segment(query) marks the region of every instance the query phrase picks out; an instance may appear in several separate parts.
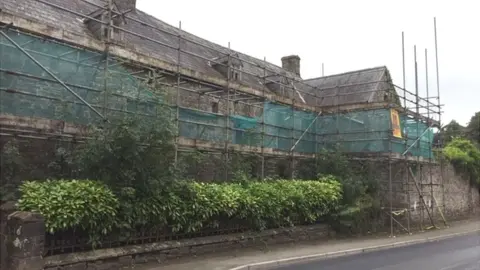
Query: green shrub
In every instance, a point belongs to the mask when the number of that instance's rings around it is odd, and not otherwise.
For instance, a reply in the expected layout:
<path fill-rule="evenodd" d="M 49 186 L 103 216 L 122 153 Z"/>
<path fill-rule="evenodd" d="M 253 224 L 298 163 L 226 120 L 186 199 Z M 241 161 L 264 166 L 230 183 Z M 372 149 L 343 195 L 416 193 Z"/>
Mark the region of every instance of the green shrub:
<path fill-rule="evenodd" d="M 473 182 L 480 185 L 480 151 L 470 140 L 461 138 L 454 138 L 451 142 L 446 145 L 442 152 L 443 156 L 453 164 L 455 168 L 463 172 L 468 173 L 472 181 Z"/>
<path fill-rule="evenodd" d="M 40 213 L 45 217 L 46 227 L 50 233 L 73 228 L 80 228 L 90 233 L 92 237 L 96 235 L 108 233 L 113 227 L 118 205 L 117 197 L 106 187 L 99 182 L 87 180 L 64 180 L 52 181 L 48 180 L 43 182 L 31 181 L 23 183 L 20 187 L 21 197 L 18 203 L 19 209 L 23 211 L 31 211 Z"/>
<path fill-rule="evenodd" d="M 193 209 L 192 213 L 195 217 L 191 219 L 198 222 L 188 227 L 197 229 L 206 226 L 216 227 L 223 221 L 230 219 L 238 220 L 243 224 L 255 229 L 263 229 L 270 227 L 288 226 L 300 223 L 311 223 L 335 210 L 341 198 L 341 185 L 330 177 L 322 179 L 325 181 L 279 180 L 264 182 L 258 182 L 214 184 L 202 184 L 196 183 L 192 184 L 195 194 L 193 203 L 186 206 Z"/>
<path fill-rule="evenodd" d="M 22 210 L 40 212 L 46 219 L 47 227 L 50 232 L 68 229 L 81 228 L 90 234 L 92 240 L 113 230 L 125 237 L 138 230 L 168 227 L 174 232 L 183 232 L 188 233 L 207 228 L 216 228 L 233 223 L 260 230 L 268 228 L 316 222 L 320 218 L 337 210 L 342 197 L 342 185 L 330 175 L 319 180 L 312 181 L 292 180 L 277 180 L 261 182 L 229 183 L 216 184 L 212 183 L 182 182 L 146 196 L 142 193 L 137 194 L 134 188 L 122 188 L 117 197 L 106 186 L 93 181 L 66 180 L 39 182 L 25 182 L 20 189 L 22 196 L 18 203 Z"/>
<path fill-rule="evenodd" d="M 341 199 L 341 186 L 338 181 L 333 181 L 329 178 L 325 178 L 321 181 L 281 180 L 263 183 L 262 182 L 250 183 L 247 187 L 247 194 L 251 196 L 242 209 L 246 212 L 247 219 L 253 222 L 252 226 L 261 229 L 268 227 L 286 226 L 301 223 L 311 223 L 328 214 L 335 210 Z"/>

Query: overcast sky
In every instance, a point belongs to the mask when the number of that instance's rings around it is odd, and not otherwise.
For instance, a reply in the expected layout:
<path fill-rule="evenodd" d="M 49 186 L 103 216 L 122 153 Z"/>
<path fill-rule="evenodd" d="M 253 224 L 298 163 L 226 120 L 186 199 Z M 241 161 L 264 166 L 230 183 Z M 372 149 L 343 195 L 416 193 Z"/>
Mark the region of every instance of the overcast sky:
<path fill-rule="evenodd" d="M 476 111 L 480 111 L 480 18 L 478 1 L 470 0 L 443 1 L 417 0 L 386 1 L 376 0 L 346 0 L 324 1 L 302 0 L 293 1 L 277 0 L 247 0 L 237 1 L 215 0 L 178 0 L 174 1 L 138 0 L 136 7 L 176 27 L 182 20 L 182 28 L 188 32 L 225 46 L 230 42 L 233 49 L 276 64 L 281 65 L 280 57 L 297 53 L 301 58 L 301 74 L 304 79 L 321 76 L 322 61 L 325 66 L 325 75 L 384 65 L 388 67 L 396 84 L 402 86 L 402 75 L 401 32 L 405 32 L 407 88 L 413 91 L 414 79 L 413 46 L 417 45 L 420 93 L 425 96 L 425 47 L 429 51 L 429 88 L 436 95 L 433 18 L 437 17 L 441 103 L 445 105 L 443 119 L 444 124 L 454 119 L 465 125 Z"/>

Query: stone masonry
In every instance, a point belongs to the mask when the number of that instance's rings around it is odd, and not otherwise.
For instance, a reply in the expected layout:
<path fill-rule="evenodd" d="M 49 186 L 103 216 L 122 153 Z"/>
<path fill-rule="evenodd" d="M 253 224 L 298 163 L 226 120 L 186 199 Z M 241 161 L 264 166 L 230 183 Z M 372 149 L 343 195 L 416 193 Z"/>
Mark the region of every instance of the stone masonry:
<path fill-rule="evenodd" d="M 8 216 L 7 225 L 7 270 L 39 270 L 43 269 L 43 252 L 45 237 L 45 224 L 42 216 L 34 213 L 17 211 Z"/>

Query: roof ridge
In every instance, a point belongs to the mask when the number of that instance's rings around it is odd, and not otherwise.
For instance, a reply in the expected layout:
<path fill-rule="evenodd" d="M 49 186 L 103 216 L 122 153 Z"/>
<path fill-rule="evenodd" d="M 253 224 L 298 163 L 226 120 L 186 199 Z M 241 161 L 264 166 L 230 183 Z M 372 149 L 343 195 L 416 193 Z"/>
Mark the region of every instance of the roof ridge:
<path fill-rule="evenodd" d="M 316 80 L 325 78 L 329 78 L 333 77 L 346 75 L 356 73 L 370 71 L 383 69 L 387 70 L 387 68 L 384 64 L 383 66 L 379 66 L 357 70 L 340 73 L 324 76 L 312 78 L 302 80 L 304 81 L 304 82 Z"/>
<path fill-rule="evenodd" d="M 175 31 L 180 31 L 187 34 L 196 39 L 202 40 L 214 46 L 207 45 L 203 44 L 199 46 L 204 46 L 213 50 L 219 50 L 217 47 L 222 48 L 220 49 L 226 51 L 230 50 L 235 53 L 239 54 L 239 58 L 243 56 L 250 59 L 251 62 L 255 62 L 263 63 L 264 60 L 253 56 L 246 53 L 241 52 L 237 50 L 231 49 L 212 41 L 206 38 L 201 37 L 188 31 L 181 29 L 170 24 L 144 11 L 137 8 L 136 10 L 141 13 L 147 16 L 151 19 L 157 20 L 159 22 L 171 28 Z M 293 77 L 298 77 L 294 73 L 287 70 L 280 66 L 268 61 L 265 61 L 267 65 L 273 66 L 286 72 Z M 165 29 L 165 31 L 170 32 L 169 29 Z M 222 51 L 219 51 L 219 53 L 226 53 Z M 174 34 L 176 33 L 171 33 Z"/>

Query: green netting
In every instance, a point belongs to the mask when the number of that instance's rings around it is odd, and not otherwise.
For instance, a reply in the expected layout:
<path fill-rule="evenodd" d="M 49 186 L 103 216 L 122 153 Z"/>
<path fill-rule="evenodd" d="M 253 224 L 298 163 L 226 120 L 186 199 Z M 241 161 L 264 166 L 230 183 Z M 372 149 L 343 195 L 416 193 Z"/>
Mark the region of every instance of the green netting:
<path fill-rule="evenodd" d="M 123 67 L 113 60 L 109 60 L 108 71 L 105 75 L 105 54 L 74 48 L 34 37 L 13 32 L 7 32 L 9 37 L 13 40 L 87 102 L 110 119 L 123 116 L 130 113 L 154 115 L 159 100 L 139 82 Z M 1 72 L 0 97 L 0 112 L 21 116 L 39 117 L 85 124 L 98 122 L 101 118 L 36 64 L 4 37 L 0 37 L 0 68 L 6 72 Z M 109 89 L 105 93 L 104 89 Z"/>
<path fill-rule="evenodd" d="M 336 144 L 345 152 L 392 152 L 403 153 L 422 134 L 419 144 L 409 149 L 411 155 L 429 157 L 431 154 L 430 148 L 433 140 L 433 132 L 422 123 L 417 124 L 414 120 L 401 117 L 402 136 L 408 140 L 392 138 L 390 124 L 390 111 L 386 109 L 354 112 L 336 115 L 322 115 L 318 117 L 316 113 L 293 109 L 289 106 L 265 102 L 262 116 L 255 118 L 238 115 L 227 116 L 190 109 L 178 108 L 180 136 L 193 139 L 220 142 L 227 140 L 231 143 L 244 145 L 259 146 L 288 151 L 294 147 L 295 152 L 314 153 L 324 149 L 336 149 Z M 7 34 L 18 44 L 86 101 L 110 119 L 123 117 L 132 113 L 154 116 L 161 101 L 159 97 L 147 89 L 141 81 L 131 75 L 131 71 L 113 59 L 108 58 L 108 72 L 105 71 L 105 54 L 81 49 L 10 31 Z M 86 124 L 95 123 L 102 119 L 37 65 L 5 38 L 0 37 L 0 112 L 8 114 L 62 120 L 69 122 Z"/>
<path fill-rule="evenodd" d="M 197 139 L 217 142 L 221 142 L 226 140 L 226 117 L 221 116 L 216 114 L 182 108 L 179 108 L 179 131 L 181 136 L 193 139 Z"/>
<path fill-rule="evenodd" d="M 390 128 L 390 114 L 388 110 L 371 110 L 369 111 L 361 111 L 329 116 L 322 116 L 317 123 L 317 128 L 320 137 L 319 141 L 322 142 L 322 148 L 329 149 L 333 149 L 337 143 L 342 151 L 351 152 L 389 152 Z"/>
<path fill-rule="evenodd" d="M 419 122 L 413 119 L 409 119 L 402 115 L 401 120 L 401 124 L 403 140 L 397 139 L 393 139 L 393 152 L 403 153 L 407 151 L 408 155 L 425 157 L 426 158 L 434 158 L 432 147 L 434 136 L 434 132 L 432 128 L 428 127 L 425 123 Z"/>

